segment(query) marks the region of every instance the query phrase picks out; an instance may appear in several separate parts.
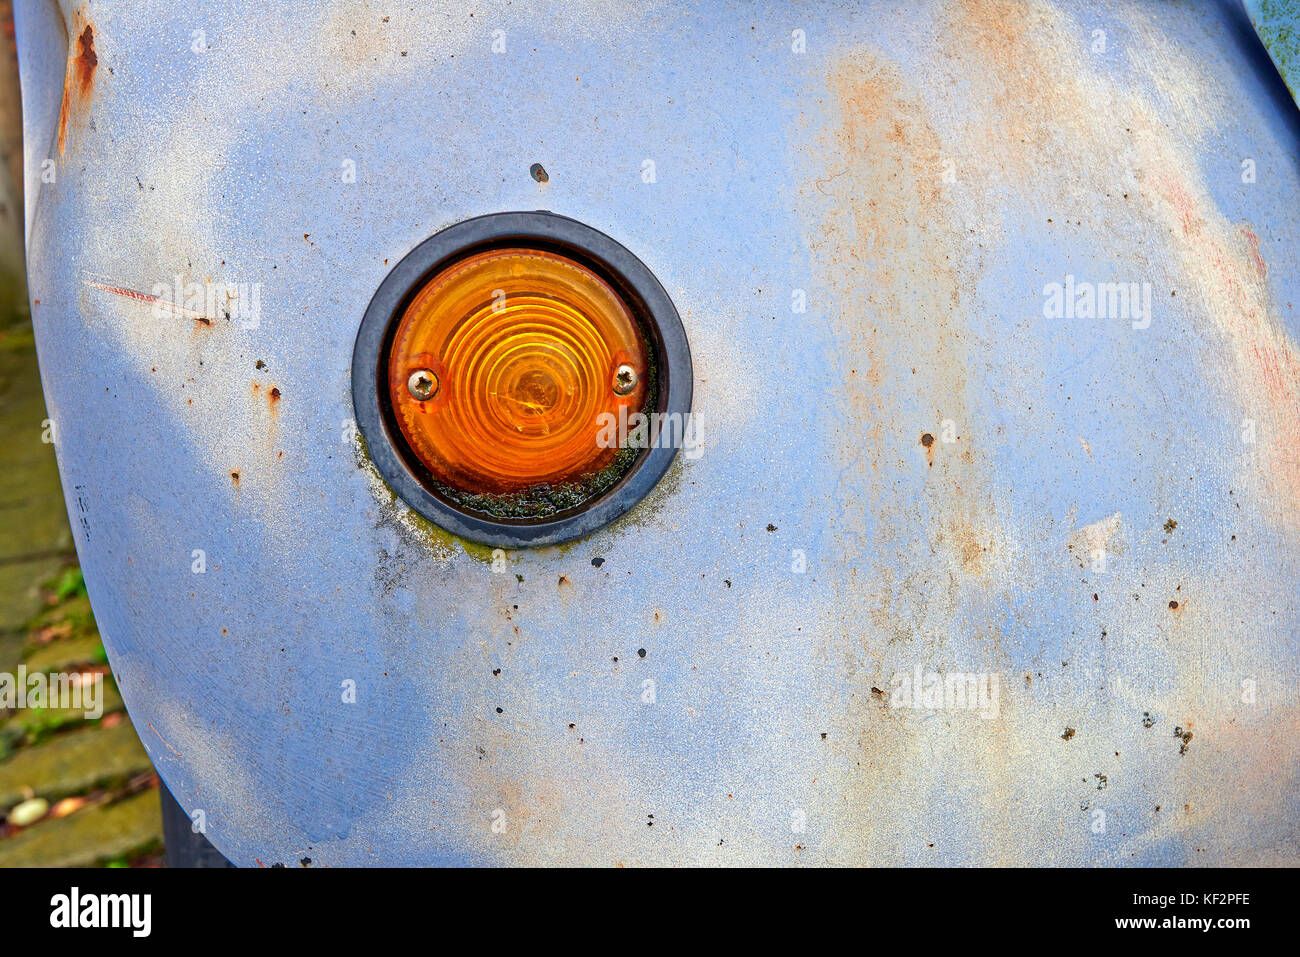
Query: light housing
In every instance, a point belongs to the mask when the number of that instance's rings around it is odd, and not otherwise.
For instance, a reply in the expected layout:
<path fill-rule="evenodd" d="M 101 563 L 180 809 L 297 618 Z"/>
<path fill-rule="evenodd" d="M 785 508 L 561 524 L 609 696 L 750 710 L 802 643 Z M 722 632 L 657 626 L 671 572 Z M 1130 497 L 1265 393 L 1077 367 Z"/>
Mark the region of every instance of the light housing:
<path fill-rule="evenodd" d="M 620 439 L 637 413 L 651 418 L 677 417 L 671 434 L 679 438 L 690 409 L 693 369 L 683 327 L 667 293 L 638 258 L 606 235 L 563 216 L 536 212 L 492 214 L 453 225 L 425 241 L 398 263 L 381 284 L 363 318 L 353 357 L 353 397 L 358 424 L 379 473 L 410 506 L 448 531 L 474 541 L 505 547 L 552 544 L 587 534 L 626 512 L 658 482 L 676 453 L 676 442 L 644 448 L 604 441 L 603 425 L 620 422 Z"/>

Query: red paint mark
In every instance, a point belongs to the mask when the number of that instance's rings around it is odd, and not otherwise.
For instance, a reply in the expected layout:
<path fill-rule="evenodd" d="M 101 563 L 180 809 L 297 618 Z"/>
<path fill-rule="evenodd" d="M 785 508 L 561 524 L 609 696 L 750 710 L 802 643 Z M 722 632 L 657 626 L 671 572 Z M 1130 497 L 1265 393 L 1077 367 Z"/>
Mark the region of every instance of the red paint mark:
<path fill-rule="evenodd" d="M 86 280 L 87 285 L 100 290 L 138 302 L 162 309 L 174 316 L 182 318 L 188 318 L 206 325 L 211 325 L 212 320 L 203 314 L 185 307 L 168 299 L 123 287 L 116 286 L 92 280 Z"/>
<path fill-rule="evenodd" d="M 1186 190 L 1178 183 L 1167 177 L 1161 177 L 1160 183 L 1166 188 L 1166 197 L 1176 212 L 1185 235 L 1190 235 L 1193 231 L 1193 225 L 1199 226 L 1199 218 L 1196 214 L 1194 202 Z"/>
<path fill-rule="evenodd" d="M 1249 226 L 1243 226 L 1241 231 L 1246 238 L 1249 244 L 1251 257 L 1256 267 L 1258 274 L 1262 279 L 1267 275 L 1267 266 L 1261 255 L 1258 236 L 1255 233 Z"/>
<path fill-rule="evenodd" d="M 1300 445 L 1300 363 L 1295 344 L 1271 312 L 1271 297 L 1265 281 L 1267 266 L 1260 253 L 1258 237 L 1248 225 L 1239 227 L 1242 243 L 1225 231 L 1205 228 L 1206 221 L 1186 186 L 1164 175 L 1157 180 L 1161 196 L 1171 206 L 1206 281 L 1206 303 L 1213 321 L 1229 346 L 1248 415 L 1261 415 L 1271 436 L 1263 451 L 1267 460 L 1266 475 L 1284 515 L 1294 522 L 1300 500 L 1300 460 L 1293 454 Z"/>
<path fill-rule="evenodd" d="M 1283 402 L 1292 402 L 1296 411 L 1300 413 L 1300 403 L 1296 396 L 1296 385 L 1300 380 L 1300 365 L 1294 355 L 1279 351 L 1275 346 L 1252 341 L 1251 346 L 1256 368 L 1264 382 L 1269 395 Z"/>

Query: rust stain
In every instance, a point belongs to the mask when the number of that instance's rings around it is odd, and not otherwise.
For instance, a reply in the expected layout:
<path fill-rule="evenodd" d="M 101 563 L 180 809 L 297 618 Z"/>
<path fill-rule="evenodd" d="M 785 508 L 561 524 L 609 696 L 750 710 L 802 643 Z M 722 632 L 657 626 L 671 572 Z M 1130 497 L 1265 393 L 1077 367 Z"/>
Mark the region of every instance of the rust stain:
<path fill-rule="evenodd" d="M 846 779 L 822 784 L 838 800 L 866 804 L 901 820 L 915 815 L 902 796 L 916 778 L 914 753 L 929 730 L 915 728 L 902 711 L 882 707 L 897 661 L 938 660 L 950 652 L 948 636 L 937 622 L 954 619 L 964 584 L 993 588 L 1006 535 L 996 521 L 986 460 L 968 396 L 970 296 L 981 274 L 978 240 L 944 188 L 942 173 L 949 148 L 938 131 L 943 128 L 894 64 L 864 48 L 831 63 L 825 77 L 828 122 L 817 130 L 816 162 L 802 192 L 808 214 L 805 232 L 818 282 L 826 287 L 844 387 L 836 396 L 842 423 L 833 454 L 841 472 L 869 489 L 836 497 L 840 510 L 835 545 L 846 572 L 837 577 L 834 616 L 844 633 L 826 641 L 825 650 L 849 676 L 858 673 L 857 691 L 846 704 L 845 723 L 856 731 L 828 739 L 848 770 Z M 870 827 L 843 834 L 840 852 L 849 859 L 890 859 L 892 835 Z M 989 630 L 989 665 L 999 656 L 1000 631 Z M 941 439 L 960 434 L 960 443 L 940 450 Z M 983 728 L 995 736 L 1006 729 Z"/>
<path fill-rule="evenodd" d="M 528 745 L 512 727 L 486 721 L 473 732 L 468 742 L 440 741 L 443 761 L 456 768 L 477 795 L 481 795 L 484 807 L 484 832 L 488 834 L 492 815 L 499 815 L 508 826 L 499 834 L 493 834 L 492 854 L 512 855 L 540 840 L 544 846 L 563 832 L 565 820 L 574 820 L 581 797 L 579 790 L 565 786 L 563 779 L 552 776 L 549 769 L 538 768 L 535 774 L 522 777 L 512 769 L 531 756 Z M 571 741 L 563 748 L 570 756 L 580 753 L 584 745 Z"/>
<path fill-rule="evenodd" d="M 986 554 L 996 547 L 982 451 L 971 440 L 966 339 L 966 291 L 976 286 L 977 249 L 944 191 L 941 176 L 946 150 L 917 93 L 909 89 L 894 65 L 861 51 L 834 64 L 826 79 L 839 121 L 827 131 L 825 169 L 804 193 L 827 198 L 816 204 L 823 214 L 809 231 L 815 266 L 841 307 L 833 318 L 847 373 L 841 403 L 852 428 L 845 429 L 840 458 L 845 467 L 867 475 L 879 494 L 847 508 L 845 517 L 854 527 L 871 525 L 876 503 L 897 498 L 896 476 L 918 436 L 925 455 L 924 497 L 927 507 L 924 529 L 901 513 L 877 523 L 876 542 L 845 541 L 846 559 L 917 545 L 919 534 L 933 552 L 934 575 L 919 575 L 929 583 L 907 591 L 919 616 L 927 602 L 925 596 L 948 572 L 983 575 L 987 570 Z M 874 618 L 891 629 L 913 634 L 920 626 L 889 597 L 904 591 L 885 584 L 895 573 L 888 567 L 856 571 L 878 584 L 872 589 L 850 580 L 848 590 L 855 595 L 878 593 Z M 881 424 L 905 423 L 919 409 L 926 418 L 910 438 L 886 435 Z M 964 436 L 960 454 L 938 455 L 939 437 L 950 427 Z"/>
<path fill-rule="evenodd" d="M 968 380 L 979 382 L 976 314 L 987 245 L 999 242 L 1004 207 L 1041 205 L 1046 197 L 1089 195 L 1096 203 L 1072 225 L 1134 224 L 1116 232 L 1115 244 L 1140 262 L 1154 261 L 1175 280 L 1177 312 L 1202 328 L 1213 370 L 1206 381 L 1224 389 L 1259 426 L 1264 498 L 1288 524 L 1300 523 L 1300 353 L 1279 318 L 1257 236 L 1219 211 L 1184 140 L 1168 135 L 1168 107 L 1099 73 L 1078 50 L 1076 21 L 1047 5 L 991 1 L 956 3 L 936 32 L 937 53 L 964 85 L 960 105 L 912 86 L 897 66 L 864 44 L 830 65 L 824 79 L 825 122 L 815 118 L 802 202 L 813 269 L 826 289 L 842 381 L 835 461 L 853 483 L 869 482 L 867 494 L 839 495 L 835 542 L 844 565 L 832 614 L 842 625 L 823 647 L 847 672 L 859 671 L 861 692 L 848 702 L 845 717 L 856 733 L 830 738 L 846 766 L 872 770 L 837 782 L 833 790 L 900 822 L 916 817 L 883 781 L 916 782 L 915 755 L 930 733 L 898 711 L 863 708 L 900 660 L 941 660 L 973 643 L 951 635 L 945 624 L 972 607 L 962 596 L 1016 586 L 1016 537 L 1039 534 L 999 518 L 986 422 L 974 421 Z M 991 832 L 1014 830 L 1000 810 L 1017 793 L 1016 760 L 991 757 L 1015 752 L 1011 729 L 1036 727 L 1037 714 L 1008 699 L 1008 720 L 979 726 L 979 801 Z M 1125 547 L 1119 514 L 1067 531 L 1072 560 L 1086 566 L 1097 547 L 1116 555 Z M 846 857 L 892 856 L 891 835 L 866 827 L 842 835 Z M 1188 609 L 1182 590 L 1159 601 L 1161 619 L 1183 629 L 1203 627 L 1201 608 Z M 997 625 L 971 622 L 988 645 L 987 665 L 997 670 L 1001 640 Z M 988 847 L 984 860 L 1016 859 L 1016 847 Z M 957 161 L 958 186 L 944 187 L 947 158 Z M 957 448 L 947 449 L 945 419 L 964 437 Z M 1039 682 L 1024 670 L 1026 695 Z"/>
<path fill-rule="evenodd" d="M 1168 133 L 1169 107 L 1097 76 L 1075 46 L 1061 41 L 1076 29 L 1072 21 L 1048 7 L 997 0 L 966 0 L 954 8 L 949 28 L 938 32 L 946 55 L 973 84 L 972 95 L 990 104 L 966 129 L 955 149 L 974 181 L 1028 197 L 1060 195 L 1063 184 L 1096 197 L 1096 213 L 1121 221 L 1141 221 L 1150 227 L 1139 237 L 1115 238 L 1145 259 L 1151 236 L 1168 236 L 1162 256 L 1179 277 L 1176 302 L 1184 301 L 1183 281 L 1190 285 L 1192 319 L 1210 333 L 1210 359 L 1218 368 L 1206 374 L 1241 405 L 1240 416 L 1258 423 L 1257 463 L 1248 470 L 1280 523 L 1300 532 L 1300 404 L 1300 351 L 1280 320 L 1280 311 L 1266 282 L 1268 270 L 1253 228 L 1229 220 L 1217 206 L 1199 170 L 1197 157 Z M 1202 74 L 1166 57 L 1161 70 L 1175 71 L 1177 83 L 1196 88 Z M 1088 151 L 1072 151 L 1060 139 L 1064 127 L 1073 141 L 1092 144 Z"/>
<path fill-rule="evenodd" d="M 266 390 L 266 398 L 269 410 L 273 416 L 278 412 L 278 406 L 282 397 L 281 391 L 278 387 L 272 386 Z M 262 384 L 258 381 L 251 382 L 251 390 L 255 398 L 262 394 Z"/>
<path fill-rule="evenodd" d="M 158 738 L 170 752 L 178 758 L 182 758 L 183 754 L 179 752 L 168 743 L 155 728 L 151 722 L 148 722 L 148 726 Z"/>
<path fill-rule="evenodd" d="M 83 116 L 93 88 L 96 69 L 99 61 L 94 45 L 94 26 L 85 20 L 84 13 L 78 13 L 74 20 L 74 39 L 70 46 L 63 93 L 61 103 L 57 142 L 60 155 L 65 155 L 68 130 L 71 125 Z"/>

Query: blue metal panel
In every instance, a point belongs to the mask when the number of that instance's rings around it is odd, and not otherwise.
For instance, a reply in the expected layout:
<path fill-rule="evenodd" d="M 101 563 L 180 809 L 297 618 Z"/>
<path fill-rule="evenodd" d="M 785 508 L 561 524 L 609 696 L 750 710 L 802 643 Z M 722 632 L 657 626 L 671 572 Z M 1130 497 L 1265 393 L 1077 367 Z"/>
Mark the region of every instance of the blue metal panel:
<path fill-rule="evenodd" d="M 1296 252 L 1300 245 L 1300 127 L 1295 108 L 1235 4 L 635 3 L 432 5 L 295 2 L 67 6 L 18 4 L 27 144 L 30 283 L 42 368 L 78 550 L 114 669 L 146 748 L 185 809 L 203 809 L 211 840 L 238 864 L 487 863 L 1269 863 L 1294 860 L 1297 843 L 1300 424 Z M 378 479 L 350 425 L 350 354 L 363 309 L 392 264 L 437 229 L 484 212 L 541 207 L 594 225 L 652 268 L 682 313 L 695 363 L 695 408 L 707 442 L 625 519 L 570 547 L 508 553 L 504 567 L 417 519 Z M 901 682 L 921 672 L 997 675 L 997 712 L 896 706 Z M 181 282 L 259 284 L 258 322 L 161 310 L 148 297 Z M 1081 290 L 1135 282 L 1151 309 L 1100 318 L 1052 314 L 1052 283 Z"/>

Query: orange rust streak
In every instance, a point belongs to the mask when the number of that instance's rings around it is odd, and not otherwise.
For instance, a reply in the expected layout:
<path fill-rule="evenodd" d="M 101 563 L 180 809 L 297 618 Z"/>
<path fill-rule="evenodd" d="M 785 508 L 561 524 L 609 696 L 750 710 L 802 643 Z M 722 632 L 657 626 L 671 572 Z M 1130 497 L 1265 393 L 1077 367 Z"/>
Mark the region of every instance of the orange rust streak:
<path fill-rule="evenodd" d="M 78 82 L 79 89 L 82 94 L 89 92 L 93 79 L 93 75 L 99 59 L 94 49 L 93 36 L 93 27 L 88 23 L 78 40 L 78 53 L 73 62 Z"/>
<path fill-rule="evenodd" d="M 70 49 L 60 110 L 57 144 L 61 156 L 66 153 L 67 132 L 75 110 L 89 99 L 99 58 L 94 47 L 94 27 L 87 22 Z M 82 21 L 82 14 L 77 17 L 78 24 Z"/>
<path fill-rule="evenodd" d="M 171 753 L 178 757 L 184 757 L 181 753 L 177 751 L 163 739 L 160 733 L 154 727 L 151 722 L 148 722 L 148 726 Z"/>

